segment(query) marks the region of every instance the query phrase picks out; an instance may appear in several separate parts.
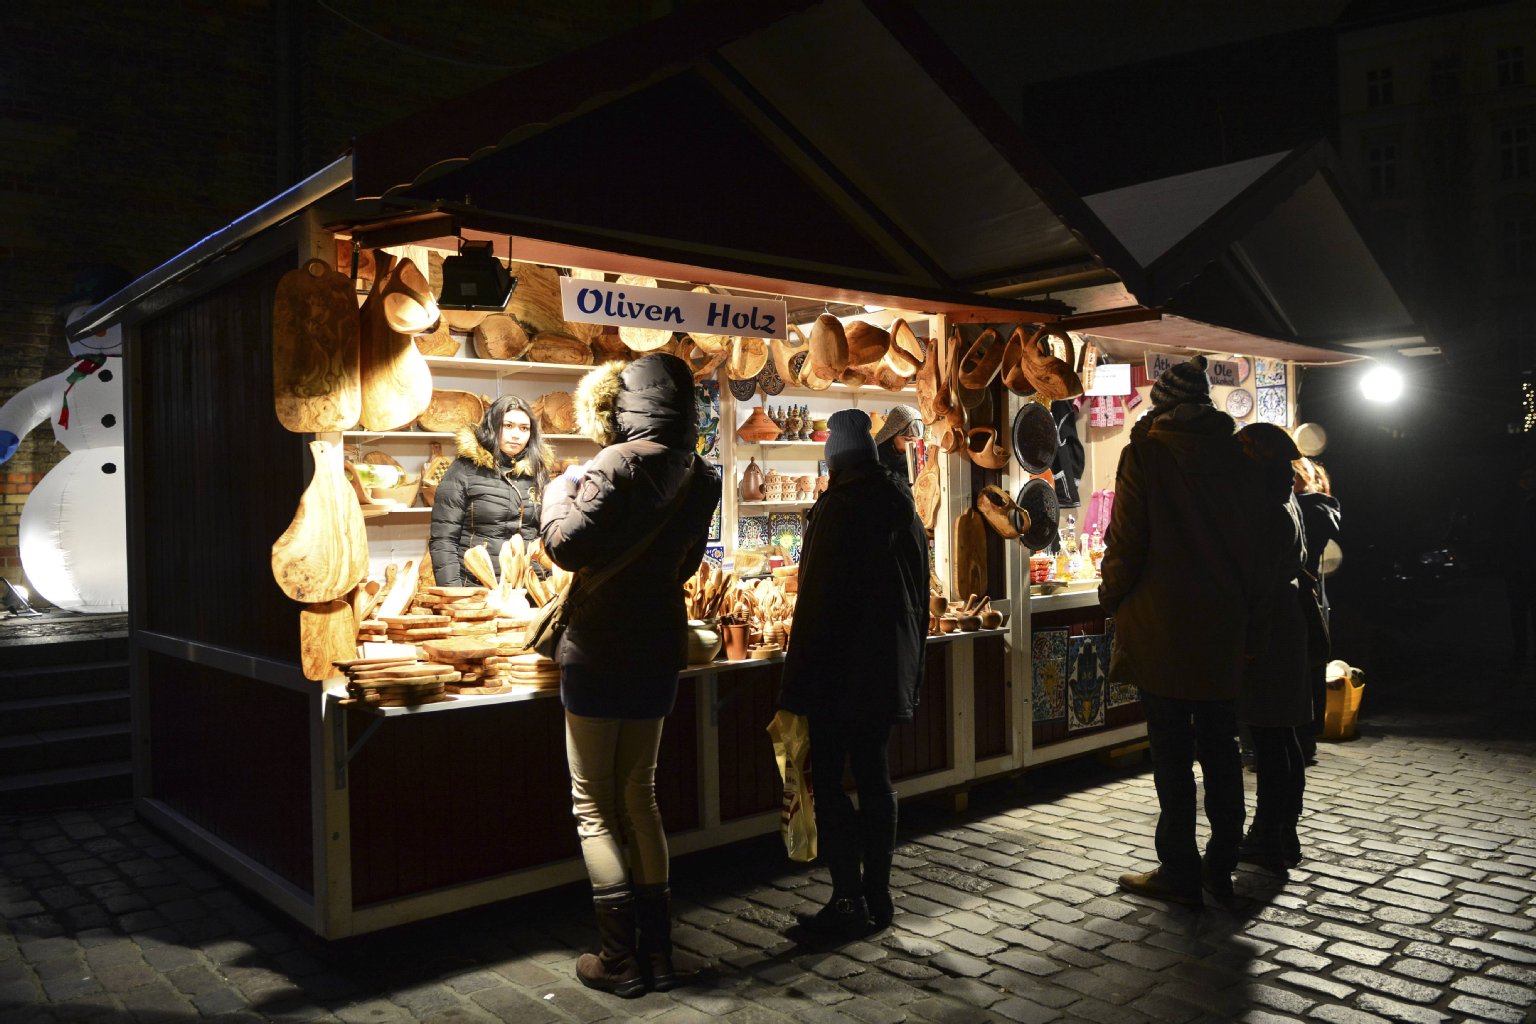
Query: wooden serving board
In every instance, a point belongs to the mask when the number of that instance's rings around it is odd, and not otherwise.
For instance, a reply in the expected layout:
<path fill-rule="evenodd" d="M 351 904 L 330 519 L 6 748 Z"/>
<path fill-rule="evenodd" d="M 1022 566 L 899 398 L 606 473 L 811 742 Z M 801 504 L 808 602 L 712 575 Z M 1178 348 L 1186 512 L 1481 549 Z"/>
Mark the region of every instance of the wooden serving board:
<path fill-rule="evenodd" d="M 273 302 L 272 357 L 275 414 L 286 429 L 298 433 L 347 430 L 358 422 L 362 409 L 359 338 L 359 313 L 349 278 L 328 266 L 323 260 L 311 259 L 301 267 L 288 272 L 279 280 Z"/>
<path fill-rule="evenodd" d="M 343 600 L 334 600 L 329 602 L 310 604 L 300 611 L 300 645 L 301 667 L 306 679 L 321 681 L 338 674 L 332 667 L 334 662 L 354 659 L 356 654 L 357 624 L 351 604 Z"/>
<path fill-rule="evenodd" d="M 367 431 L 385 431 L 405 427 L 427 409 L 432 397 L 432 376 L 424 358 L 409 336 L 397 333 L 388 324 L 377 284 L 359 311 L 360 327 L 361 421 Z M 379 249 L 375 253 L 376 281 L 384 281 L 394 258 Z"/>
<path fill-rule="evenodd" d="M 305 604 L 332 602 L 347 594 L 368 574 L 368 547 L 362 512 L 343 473 L 340 450 L 323 441 L 311 441 L 310 446 L 314 464 L 314 476 L 302 496 L 292 522 L 272 546 L 271 563 L 275 581 L 290 599 Z"/>
<path fill-rule="evenodd" d="M 986 526 L 981 514 L 973 507 L 968 507 L 956 519 L 954 525 L 954 556 L 952 570 L 952 586 L 956 595 L 985 594 L 987 584 L 986 557 Z"/>

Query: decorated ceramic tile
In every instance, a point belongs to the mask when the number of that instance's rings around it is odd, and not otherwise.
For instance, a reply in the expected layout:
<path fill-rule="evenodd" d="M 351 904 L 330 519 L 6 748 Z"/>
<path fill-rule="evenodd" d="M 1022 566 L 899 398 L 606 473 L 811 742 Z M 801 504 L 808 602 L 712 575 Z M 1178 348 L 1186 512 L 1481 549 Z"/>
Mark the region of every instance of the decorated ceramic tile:
<path fill-rule="evenodd" d="M 723 545 L 717 544 L 707 544 L 704 553 L 704 560 L 716 568 L 723 568 L 724 556 L 724 549 Z"/>
<path fill-rule="evenodd" d="M 1283 384 L 1275 387 L 1257 387 L 1257 421 L 1279 425 L 1283 427 L 1288 426 L 1287 403 L 1287 390 Z"/>
<path fill-rule="evenodd" d="M 1104 642 L 1101 653 L 1101 665 L 1106 680 L 1107 708 L 1113 708 L 1136 702 L 1140 697 L 1138 689 L 1132 681 L 1113 682 L 1109 680 L 1109 665 L 1112 655 L 1115 632 L 1115 621 L 1113 617 L 1108 617 L 1105 622 Z"/>
<path fill-rule="evenodd" d="M 1255 358 L 1254 381 L 1257 388 L 1284 386 L 1287 382 L 1287 375 L 1286 364 L 1284 360 Z"/>
<path fill-rule="evenodd" d="M 718 463 L 720 459 L 719 433 L 720 427 L 720 393 L 718 380 L 710 379 L 696 385 L 695 395 L 698 414 L 699 432 L 697 444 L 697 454 L 709 461 Z"/>
<path fill-rule="evenodd" d="M 1105 709 L 1105 680 L 1100 661 L 1100 654 L 1104 640 L 1104 636 L 1096 634 L 1070 637 L 1067 661 L 1067 728 L 1069 732 L 1103 725 Z"/>
<path fill-rule="evenodd" d="M 1033 721 L 1042 722 L 1063 718 L 1066 713 L 1065 695 L 1066 683 L 1066 661 L 1068 649 L 1068 632 L 1064 629 L 1037 630 L 1032 637 L 1032 661 L 1033 671 L 1031 699 Z"/>
<path fill-rule="evenodd" d="M 769 517 L 769 526 L 770 542 L 783 548 L 793 561 L 798 562 L 800 553 L 803 527 L 801 517 L 794 513 L 772 513 Z"/>
<path fill-rule="evenodd" d="M 723 500 L 717 502 L 713 512 L 707 539 L 708 542 L 717 542 L 721 541 L 722 527 L 722 514 Z"/>
<path fill-rule="evenodd" d="M 738 518 L 736 545 L 737 549 L 756 549 L 766 547 L 769 542 L 769 517 L 765 515 L 759 516 L 745 516 Z"/>

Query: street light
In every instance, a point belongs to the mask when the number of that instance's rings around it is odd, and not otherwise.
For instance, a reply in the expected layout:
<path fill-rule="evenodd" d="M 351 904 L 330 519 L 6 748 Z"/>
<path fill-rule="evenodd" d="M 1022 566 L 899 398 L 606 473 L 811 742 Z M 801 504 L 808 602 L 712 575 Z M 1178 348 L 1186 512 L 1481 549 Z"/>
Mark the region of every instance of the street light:
<path fill-rule="evenodd" d="M 1393 367 L 1378 364 L 1371 367 L 1360 379 L 1360 387 L 1365 399 L 1379 403 L 1391 403 L 1400 398 L 1404 389 L 1403 375 Z"/>

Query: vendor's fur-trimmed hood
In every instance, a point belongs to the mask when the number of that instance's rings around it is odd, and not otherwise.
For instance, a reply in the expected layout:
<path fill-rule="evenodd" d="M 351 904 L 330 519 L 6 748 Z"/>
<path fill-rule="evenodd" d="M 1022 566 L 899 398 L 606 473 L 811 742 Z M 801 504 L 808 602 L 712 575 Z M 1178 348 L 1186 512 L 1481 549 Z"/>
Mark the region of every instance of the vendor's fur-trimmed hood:
<path fill-rule="evenodd" d="M 697 441 L 697 416 L 692 375 L 686 363 L 674 355 L 654 352 L 629 363 L 608 362 L 589 372 L 579 383 L 574 400 L 577 421 L 581 431 L 603 446 L 625 441 L 650 440 L 670 447 L 693 451 Z"/>
<path fill-rule="evenodd" d="M 480 444 L 473 427 L 461 426 L 455 431 L 455 440 L 458 457 L 490 472 L 502 472 L 504 467 L 498 467 L 496 457 Z M 532 478 L 534 474 L 534 466 L 527 456 L 532 453 L 525 450 L 524 456 L 516 459 L 511 468 L 515 476 Z M 546 452 L 545 463 L 548 464 L 549 460 Z"/>

